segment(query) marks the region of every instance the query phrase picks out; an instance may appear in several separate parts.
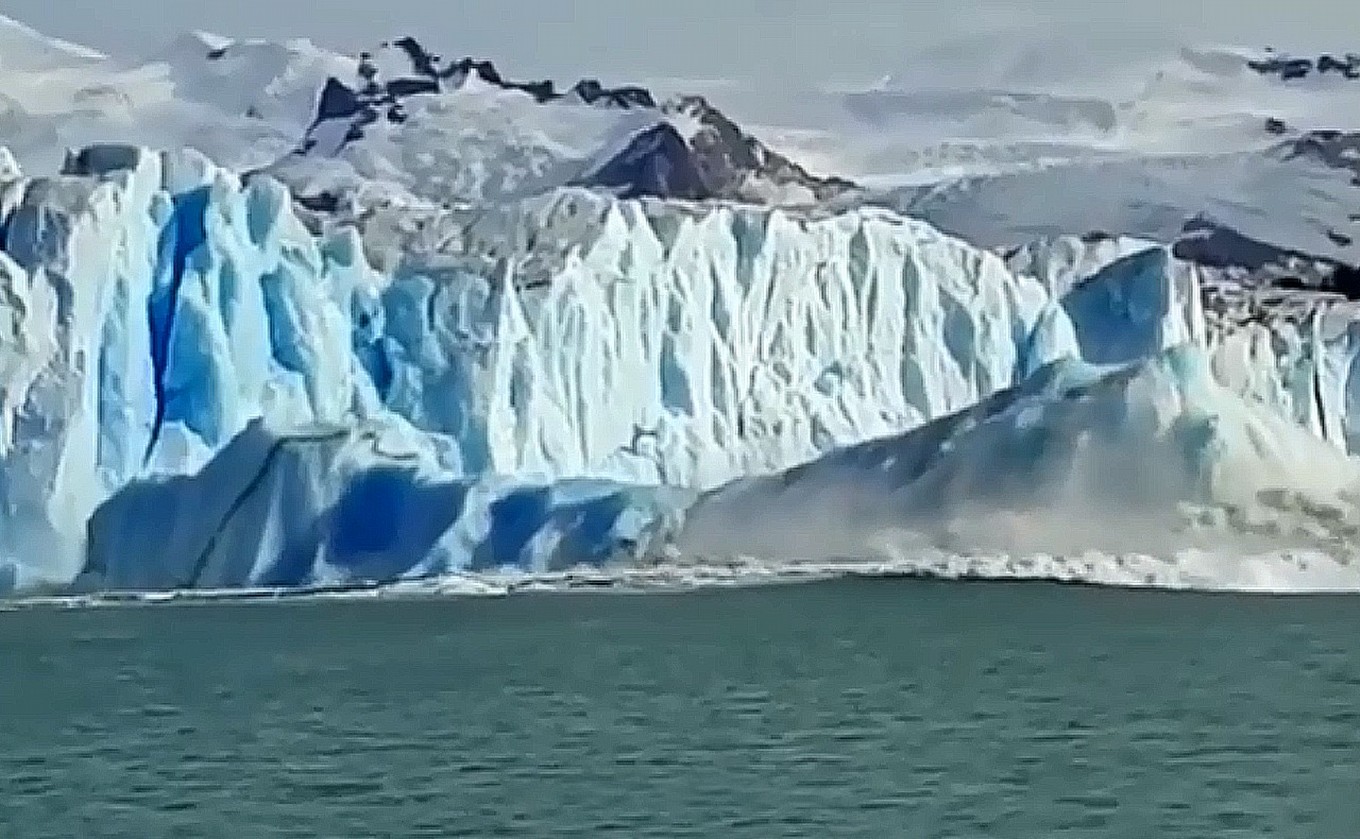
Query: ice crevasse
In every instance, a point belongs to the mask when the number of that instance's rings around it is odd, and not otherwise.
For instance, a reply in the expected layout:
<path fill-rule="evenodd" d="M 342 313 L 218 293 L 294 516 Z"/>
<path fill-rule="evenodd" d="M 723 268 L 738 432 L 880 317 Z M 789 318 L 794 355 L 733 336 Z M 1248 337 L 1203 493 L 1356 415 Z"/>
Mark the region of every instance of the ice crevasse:
<path fill-rule="evenodd" d="M 1010 272 L 1000 259 L 891 212 L 865 209 L 818 217 L 765 209 L 621 201 L 573 190 L 472 213 L 437 250 L 411 249 L 381 273 L 372 269 L 354 229 L 314 236 L 293 211 L 287 190 L 267 177 L 242 179 L 196 154 L 104 146 L 73 154 L 60 177 L 29 178 L 0 165 L 0 541 L 0 584 L 64 584 L 85 567 L 112 586 L 295 584 L 320 577 L 417 574 L 482 564 L 539 566 L 629 549 L 666 493 L 707 489 L 740 475 L 777 470 L 870 437 L 902 430 L 957 410 L 1078 349 L 1071 323 L 1039 281 Z M 387 551 L 359 546 L 348 517 L 380 515 L 441 508 L 440 532 Z"/>

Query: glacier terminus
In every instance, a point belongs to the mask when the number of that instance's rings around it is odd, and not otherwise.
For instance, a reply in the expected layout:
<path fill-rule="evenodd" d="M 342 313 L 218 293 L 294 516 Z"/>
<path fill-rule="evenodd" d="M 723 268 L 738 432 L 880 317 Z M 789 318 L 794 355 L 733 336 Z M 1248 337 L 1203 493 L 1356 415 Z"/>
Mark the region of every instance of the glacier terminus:
<path fill-rule="evenodd" d="M 1349 559 L 1360 542 L 1360 323 L 1353 242 L 1335 219 L 1354 165 L 1340 129 L 1234 149 L 1232 186 L 1317 183 L 1316 200 L 1277 236 L 1187 187 L 1153 218 L 1136 198 L 1105 215 L 1122 225 L 1107 232 L 1072 227 L 1082 208 L 1059 206 L 1047 223 L 1025 196 L 1049 182 L 1122 184 L 1171 164 L 1127 153 L 912 186 L 814 173 L 757 138 L 703 97 L 664 97 L 638 86 L 513 81 L 487 61 L 445 61 L 409 37 L 352 59 L 303 43 L 236 42 L 199 32 L 142 66 L 75 49 L 4 23 L 0 115 L 20 126 L 0 160 L 0 587 L 20 594 L 421 584 L 463 575 L 659 574 L 658 570 L 764 575 L 776 567 L 867 567 L 950 576 L 1046 577 L 1134 585 L 1253 589 L 1360 589 L 1360 569 Z M 1184 53 L 1180 69 L 1224 84 L 1279 85 L 1278 67 L 1225 53 Z M 992 108 L 994 103 L 912 97 L 885 88 L 856 97 L 857 108 Z M 68 120 L 34 106 L 37 78 L 61 79 L 73 102 L 103 102 Z M 1327 102 L 1348 94 L 1352 65 L 1312 62 L 1303 82 Z M 1018 98 L 1025 120 L 1070 113 Z M 1226 183 L 1224 158 L 1204 159 L 1205 183 Z M 137 113 L 164 115 L 158 129 L 138 128 Z"/>

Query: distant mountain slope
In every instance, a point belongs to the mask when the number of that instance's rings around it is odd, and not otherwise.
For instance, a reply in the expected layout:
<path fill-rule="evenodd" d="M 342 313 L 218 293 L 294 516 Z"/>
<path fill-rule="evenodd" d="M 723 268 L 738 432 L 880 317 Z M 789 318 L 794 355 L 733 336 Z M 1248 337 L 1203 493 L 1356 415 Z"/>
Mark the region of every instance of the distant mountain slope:
<path fill-rule="evenodd" d="M 309 209 L 344 220 L 347 208 L 418 204 L 424 208 L 514 200 L 571 184 L 623 196 L 786 205 L 878 203 L 915 215 L 981 244 L 1005 248 L 1042 236 L 1097 230 L 1177 243 L 1179 255 L 1217 265 L 1308 276 L 1315 284 L 1360 262 L 1360 64 L 1350 52 L 1307 55 L 1213 45 L 1191 48 L 1157 38 L 1006 39 L 990 33 L 911 54 L 906 65 L 869 89 L 834 91 L 818 87 L 814 68 L 784 91 L 708 88 L 709 96 L 663 96 L 643 85 L 516 80 L 488 60 L 445 60 L 412 36 L 385 43 L 365 56 L 344 56 L 301 39 L 279 43 L 190 32 L 150 56 L 128 61 L 53 39 L 0 17 L 0 138 L 20 163 L 37 171 L 60 168 L 67 149 L 104 141 L 199 149 L 230 169 L 273 174 Z"/>
<path fill-rule="evenodd" d="M 46 36 L 18 21 L 0 14 L 0 71 L 8 72 L 48 70 L 103 61 L 106 57 L 98 51 L 62 40 Z"/>
<path fill-rule="evenodd" d="M 178 99 L 214 106 L 229 116 L 241 116 L 287 127 L 295 133 L 306 128 L 315 111 L 318 94 L 328 78 L 355 73 L 358 59 L 328 51 L 303 38 L 277 42 L 260 39 L 234 39 L 205 32 L 186 33 L 144 62 L 151 65 L 163 65 Z"/>
<path fill-rule="evenodd" d="M 191 145 L 231 168 L 248 168 L 267 164 L 292 148 L 310 113 L 315 92 L 329 74 L 342 71 L 348 60 L 300 41 L 280 45 L 259 41 L 237 42 L 200 32 L 182 37 L 149 59 L 122 60 L 52 39 L 5 19 L 0 19 L 0 141 L 27 167 L 39 172 L 58 168 L 68 149 L 100 142 L 120 142 L 170 148 Z"/>
<path fill-rule="evenodd" d="M 523 82 L 508 79 L 492 62 L 468 58 L 448 63 L 408 36 L 361 56 L 352 85 L 332 76 L 317 101 L 316 115 L 295 157 L 274 168 L 313 200 L 321 193 L 355 188 L 357 179 L 392 180 L 421 197 L 446 201 L 515 197 L 563 184 L 601 188 L 627 198 L 644 196 L 696 200 L 722 199 L 773 204 L 812 204 L 856 190 L 847 179 L 819 177 L 762 144 L 702 97 L 688 96 L 660 102 L 646 87 L 634 86 L 607 87 L 596 79 L 582 79 L 563 91 L 550 80 Z"/>

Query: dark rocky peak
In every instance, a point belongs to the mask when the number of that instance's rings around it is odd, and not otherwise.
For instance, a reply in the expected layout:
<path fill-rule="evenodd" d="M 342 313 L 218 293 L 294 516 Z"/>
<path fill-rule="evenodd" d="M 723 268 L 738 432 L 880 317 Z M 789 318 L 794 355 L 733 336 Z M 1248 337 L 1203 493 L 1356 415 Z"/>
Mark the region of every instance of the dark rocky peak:
<path fill-rule="evenodd" d="M 1337 57 L 1330 54 L 1323 54 L 1315 59 L 1303 57 L 1289 57 L 1280 55 L 1268 48 L 1266 58 L 1247 61 L 1248 67 L 1261 75 L 1276 76 L 1285 81 L 1305 78 L 1314 74 L 1322 75 L 1335 74 L 1351 80 L 1360 79 L 1360 54 L 1348 53 L 1342 57 Z"/>
<path fill-rule="evenodd" d="M 608 191 L 622 198 L 663 197 L 687 200 L 702 200 L 714 197 L 714 191 L 706 181 L 698 157 L 675 128 L 670 123 L 662 122 L 634 136 L 625 149 L 576 184 Z"/>
<path fill-rule="evenodd" d="M 747 134 L 733 121 L 701 96 L 682 96 L 664 103 L 661 110 L 672 117 L 683 117 L 698 124 L 700 128 L 689 140 L 688 144 L 694 151 L 700 171 L 715 196 L 730 197 L 745 197 L 748 178 L 753 174 L 773 185 L 805 187 L 818 202 L 857 189 L 857 184 L 841 178 L 816 176 L 786 157 L 769 149 L 759 140 Z"/>
<path fill-rule="evenodd" d="M 522 82 L 506 79 L 491 61 L 465 58 L 449 65 L 440 72 L 439 78 L 448 81 L 452 87 L 459 87 L 469 78 L 476 78 L 485 83 L 501 89 L 519 91 L 527 94 L 541 104 L 558 99 L 563 95 L 556 90 L 555 83 L 550 80 L 543 80 Z"/>
<path fill-rule="evenodd" d="M 441 58 L 436 54 L 428 52 L 420 43 L 410 36 L 405 36 L 391 43 L 392 46 L 402 51 L 408 58 L 411 64 L 412 72 L 418 75 L 435 79 L 439 78 Z"/>
<path fill-rule="evenodd" d="M 320 123 L 336 120 L 350 120 L 351 124 L 345 135 L 345 143 L 362 138 L 365 128 L 382 119 L 400 124 L 408 117 L 402 100 L 414 95 L 438 93 L 459 88 L 471 77 L 500 89 L 525 93 L 541 104 L 570 97 L 587 105 L 627 109 L 656 107 L 656 101 L 649 90 L 636 86 L 606 87 L 595 79 L 582 79 L 567 91 L 559 91 L 552 80 L 516 81 L 506 78 L 491 61 L 469 58 L 445 63 L 439 55 L 429 51 L 413 37 L 407 36 L 380 45 L 381 50 L 392 50 L 404 59 L 405 66 L 384 76 L 373 52 L 360 53 L 356 80 L 352 85 L 333 77 L 328 79 L 320 95 L 315 116 L 301 150 L 307 152 L 316 146 L 310 135 Z"/>
<path fill-rule="evenodd" d="M 603 189 L 625 198 L 646 196 L 692 200 L 729 200 L 759 203 L 793 197 L 794 203 L 815 203 L 843 195 L 858 188 L 853 182 L 838 178 L 824 178 L 813 175 L 799 165 L 764 146 L 702 97 L 687 95 L 662 104 L 660 111 L 676 122 L 664 121 L 637 133 L 625 148 L 604 164 L 576 181 L 576 185 Z M 683 120 L 689 136 L 675 126 Z"/>
<path fill-rule="evenodd" d="M 1286 145 L 1285 149 L 1287 157 L 1303 157 L 1315 160 L 1333 168 L 1348 170 L 1360 179 L 1360 132 L 1350 132 L 1331 130 L 1308 131 Z"/>
<path fill-rule="evenodd" d="M 405 36 L 382 46 L 396 49 L 406 57 L 412 75 L 436 83 L 436 91 L 446 86 L 456 88 L 469 78 L 474 77 L 490 85 L 506 90 L 515 90 L 526 93 L 542 104 L 573 95 L 587 104 L 601 103 L 618 107 L 656 107 L 655 99 L 647 89 L 635 86 L 607 88 L 595 79 L 582 79 L 566 92 L 559 91 L 552 80 L 517 81 L 506 78 L 491 61 L 467 57 L 445 64 L 440 56 L 429 51 L 413 37 Z"/>
<path fill-rule="evenodd" d="M 315 122 L 319 122 L 353 116 L 359 110 L 362 100 L 356 92 L 335 78 L 331 76 L 324 85 L 318 100 Z"/>
<path fill-rule="evenodd" d="M 517 90 L 528 94 L 541 104 L 573 96 L 585 104 L 610 106 L 626 109 L 656 107 L 656 100 L 647 88 L 636 86 L 606 87 L 596 79 L 591 78 L 579 80 L 567 91 L 559 91 L 552 80 L 544 80 L 523 82 L 510 80 L 504 77 L 491 61 L 466 58 L 450 65 L 441 72 L 440 78 L 450 80 L 456 87 L 469 77 L 475 77 L 488 84 L 507 90 Z"/>
<path fill-rule="evenodd" d="M 586 104 L 602 104 L 623 109 L 642 108 L 657 108 L 657 102 L 649 90 L 639 86 L 624 86 L 613 88 L 604 88 L 597 79 L 582 79 L 573 86 L 568 95 L 574 95 Z"/>
<path fill-rule="evenodd" d="M 1360 268 L 1338 260 L 1288 249 L 1250 237 L 1223 225 L 1204 215 L 1197 215 L 1185 223 L 1181 236 L 1173 243 L 1172 252 L 1175 257 L 1201 266 L 1239 273 L 1253 285 L 1298 289 L 1339 294 L 1351 300 L 1360 299 Z"/>
<path fill-rule="evenodd" d="M 492 85 L 504 88 L 509 84 L 501 75 L 493 62 L 486 60 L 480 60 L 469 58 L 464 58 L 451 64 L 441 72 L 440 77 L 451 81 L 456 85 L 460 85 L 468 78 L 474 76 Z"/>

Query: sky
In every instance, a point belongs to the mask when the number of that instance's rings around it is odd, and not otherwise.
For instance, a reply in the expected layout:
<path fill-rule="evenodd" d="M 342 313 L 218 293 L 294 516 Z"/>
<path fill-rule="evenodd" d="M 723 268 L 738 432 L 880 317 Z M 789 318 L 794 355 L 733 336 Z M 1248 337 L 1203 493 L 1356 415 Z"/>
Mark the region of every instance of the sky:
<path fill-rule="evenodd" d="M 803 71 L 822 78 L 875 76 L 892 72 L 904 53 L 963 32 L 1016 28 L 1064 33 L 1170 31 L 1187 43 L 1222 42 L 1311 50 L 1360 50 L 1360 15 L 1348 14 L 1343 0 L 1144 0 L 1132 4 L 1109 0 L 675 0 L 234 0 L 230 2 L 168 2 L 164 0 L 0 0 L 0 11 L 46 33 L 119 54 L 148 54 L 183 31 L 202 29 L 229 35 L 280 38 L 306 36 L 326 46 L 355 52 L 385 38 L 412 33 L 443 54 L 488 56 L 519 73 L 566 77 L 587 73 L 686 78 L 774 78 Z"/>

